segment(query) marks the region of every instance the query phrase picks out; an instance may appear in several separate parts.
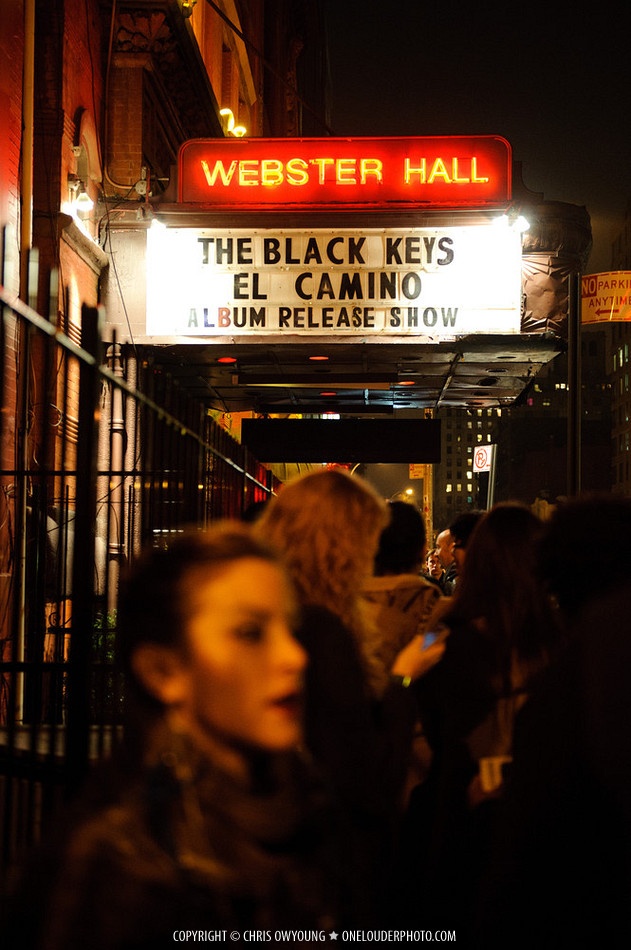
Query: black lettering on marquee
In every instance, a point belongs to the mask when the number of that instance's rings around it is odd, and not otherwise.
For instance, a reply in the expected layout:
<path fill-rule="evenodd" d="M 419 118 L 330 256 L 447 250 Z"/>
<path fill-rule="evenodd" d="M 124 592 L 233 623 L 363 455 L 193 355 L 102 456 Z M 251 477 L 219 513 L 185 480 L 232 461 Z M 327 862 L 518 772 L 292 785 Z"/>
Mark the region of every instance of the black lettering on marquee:
<path fill-rule="evenodd" d="M 202 264 L 209 264 L 209 245 L 213 239 L 207 238 L 198 238 L 198 243 L 202 245 Z"/>
<path fill-rule="evenodd" d="M 344 264 L 345 262 L 343 258 L 337 257 L 334 253 L 334 248 L 339 244 L 344 242 L 344 238 L 339 236 L 330 240 L 327 245 L 327 254 L 328 258 L 332 263 L 339 264 Z"/>
<path fill-rule="evenodd" d="M 422 262 L 420 256 L 420 237 L 407 237 L 405 240 L 405 260 L 406 264 L 421 264 Z"/>
<path fill-rule="evenodd" d="M 223 263 L 232 264 L 234 259 L 234 248 L 236 242 L 236 259 L 239 264 L 253 264 L 252 249 L 252 236 L 235 238 L 230 237 L 224 238 L 207 237 L 209 238 L 198 238 L 198 242 L 202 248 L 202 264 L 210 264 L 210 246 L 215 244 L 215 263 Z"/>
<path fill-rule="evenodd" d="M 423 242 L 425 248 L 426 258 L 428 263 L 432 263 L 433 254 L 434 246 L 436 241 L 435 237 L 429 237 L 425 236 Z"/>
<path fill-rule="evenodd" d="M 254 307 L 234 307 L 232 313 L 232 324 L 237 328 L 241 329 L 245 328 L 266 327 L 266 316 L 265 307 L 259 308 L 258 310 Z"/>
<path fill-rule="evenodd" d="M 290 307 L 285 307 L 281 306 L 279 309 L 279 329 L 286 329 L 289 325 L 289 320 L 291 316 L 292 311 Z"/>
<path fill-rule="evenodd" d="M 441 237 L 438 244 L 440 250 L 445 252 L 445 257 L 437 262 L 441 266 L 451 264 L 454 258 L 453 241 L 450 237 Z"/>
<path fill-rule="evenodd" d="M 403 262 L 399 250 L 401 244 L 403 239 L 402 237 L 396 238 L 386 237 L 386 264 L 402 264 Z"/>
<path fill-rule="evenodd" d="M 341 276 L 339 295 L 339 300 L 352 299 L 363 299 L 363 291 L 361 283 L 361 275 L 357 272 L 353 274 L 343 273 Z"/>
<path fill-rule="evenodd" d="M 326 295 L 329 299 L 335 299 L 336 295 L 329 275 L 328 273 L 323 273 L 320 279 L 317 294 L 317 300 L 323 299 Z"/>
<path fill-rule="evenodd" d="M 260 300 L 267 299 L 267 294 L 260 293 L 259 283 L 260 275 L 256 272 L 252 273 L 252 292 L 249 291 L 249 272 L 234 273 L 233 288 L 233 292 L 234 298 L 239 300 L 252 298 Z"/>
<path fill-rule="evenodd" d="M 237 273 L 234 275 L 233 290 L 233 295 L 235 299 L 247 299 L 249 296 L 248 275 L 245 271 L 244 273 Z"/>
<path fill-rule="evenodd" d="M 278 306 L 278 330 L 355 330 L 359 329 L 374 330 L 377 316 L 373 306 L 330 306 L 318 307 L 310 305 L 301 307 Z M 393 306 L 384 315 L 384 329 L 432 329 L 439 325 L 452 328 L 456 326 L 458 308 L 445 308 L 409 306 L 405 308 Z M 268 327 L 267 307 L 245 306 L 202 308 L 203 318 L 202 327 L 206 329 L 217 329 L 258 330 L 273 329 L 273 325 Z M 191 308 L 188 313 L 187 328 L 199 328 L 200 322 L 197 308 Z"/>
<path fill-rule="evenodd" d="M 356 263 L 361 264 L 366 264 L 361 252 L 366 239 L 365 237 L 356 238 L 351 236 L 349 239 L 349 265 L 352 265 Z"/>
<path fill-rule="evenodd" d="M 280 240 L 275 238 L 263 238 L 264 262 L 266 264 L 276 264 L 280 262 Z"/>
<path fill-rule="evenodd" d="M 296 264 L 301 263 L 300 258 L 292 256 L 292 249 L 293 239 L 290 237 L 285 237 L 285 262 L 289 264 Z"/>
<path fill-rule="evenodd" d="M 296 292 L 301 299 L 307 300 L 311 299 L 311 294 L 303 291 L 303 285 L 305 280 L 312 278 L 312 274 L 309 272 L 300 274 L 296 279 L 295 284 L 295 288 Z"/>
<path fill-rule="evenodd" d="M 314 261 L 320 265 L 322 262 L 322 258 L 316 237 L 311 237 L 308 242 L 305 256 L 304 263 L 308 264 Z"/>
<path fill-rule="evenodd" d="M 347 236 L 335 235 L 322 247 L 317 236 L 309 236 L 303 254 L 294 246 L 294 237 L 285 237 L 282 249 L 280 237 L 262 237 L 262 262 L 266 267 L 281 264 L 321 264 L 326 260 L 336 265 L 365 266 L 364 249 L 367 240 L 366 236 Z M 454 259 L 453 239 L 449 237 L 421 236 L 385 236 L 385 265 L 410 265 L 437 264 L 443 266 L 451 263 Z M 197 238 L 201 251 L 202 264 L 234 265 L 250 265 L 254 263 L 253 248 L 254 236 L 236 237 L 212 236 Z M 434 259 L 436 248 L 444 255 Z"/>
<path fill-rule="evenodd" d="M 397 299 L 397 276 L 396 272 L 391 272 L 390 274 L 384 273 L 380 273 L 380 299 Z"/>
<path fill-rule="evenodd" d="M 419 275 L 414 272 L 409 272 L 404 275 L 401 286 L 402 294 L 408 299 L 414 299 L 418 298 L 421 292 L 422 283 Z"/>
<path fill-rule="evenodd" d="M 237 239 L 237 263 L 242 264 L 249 264 L 253 263 L 251 241 L 252 243 L 252 237 L 241 237 Z"/>

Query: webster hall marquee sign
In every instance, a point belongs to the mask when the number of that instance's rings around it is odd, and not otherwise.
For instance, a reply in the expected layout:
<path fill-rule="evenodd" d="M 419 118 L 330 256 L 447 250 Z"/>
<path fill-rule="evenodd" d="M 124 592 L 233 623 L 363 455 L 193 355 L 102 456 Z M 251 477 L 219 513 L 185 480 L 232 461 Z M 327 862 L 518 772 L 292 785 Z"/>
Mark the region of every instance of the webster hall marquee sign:
<path fill-rule="evenodd" d="M 289 207 L 335 208 L 417 209 L 423 205 L 435 207 L 496 206 L 510 200 L 511 174 L 510 147 L 503 138 L 492 136 L 458 136 L 454 137 L 263 139 L 192 140 L 183 145 L 179 155 L 178 178 L 179 202 L 204 204 L 229 211 L 241 208 L 285 210 Z"/>
<path fill-rule="evenodd" d="M 504 139 L 490 136 L 386 139 L 224 139 L 187 142 L 180 151 L 178 182 L 179 207 L 202 221 L 206 211 L 214 226 L 151 228 L 147 236 L 147 335 L 157 337 L 203 338 L 240 335 L 309 336 L 454 336 L 475 333 L 519 332 L 521 289 L 521 235 L 491 223 L 416 227 L 379 225 L 382 212 L 423 210 L 502 210 L 510 201 L 510 148 Z M 326 212 L 350 212 L 349 226 L 326 227 Z M 287 213 L 295 212 L 296 227 L 287 226 Z M 275 226 L 274 215 L 284 211 L 283 224 Z M 309 227 L 314 211 L 318 212 L 317 224 Z M 264 226 L 258 227 L 257 213 L 264 216 Z"/>

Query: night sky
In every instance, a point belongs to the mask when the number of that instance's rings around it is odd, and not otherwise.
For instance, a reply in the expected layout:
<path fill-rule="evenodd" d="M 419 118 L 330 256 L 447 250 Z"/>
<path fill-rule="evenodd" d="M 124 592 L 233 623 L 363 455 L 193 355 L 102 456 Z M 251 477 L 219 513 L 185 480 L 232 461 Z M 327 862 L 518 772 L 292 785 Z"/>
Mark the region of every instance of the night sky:
<path fill-rule="evenodd" d="M 459 4 L 406 0 L 374 4 L 365 0 L 327 0 L 327 14 L 330 36 L 332 106 L 331 125 L 335 135 L 502 135 L 512 144 L 514 160 L 522 163 L 522 177 L 527 189 L 544 194 L 544 198 L 585 206 L 591 216 L 594 245 L 585 273 L 611 270 L 611 244 L 622 228 L 625 210 L 631 198 L 631 2 L 599 5 L 600 13 L 581 13 L 576 4 L 490 2 Z"/>

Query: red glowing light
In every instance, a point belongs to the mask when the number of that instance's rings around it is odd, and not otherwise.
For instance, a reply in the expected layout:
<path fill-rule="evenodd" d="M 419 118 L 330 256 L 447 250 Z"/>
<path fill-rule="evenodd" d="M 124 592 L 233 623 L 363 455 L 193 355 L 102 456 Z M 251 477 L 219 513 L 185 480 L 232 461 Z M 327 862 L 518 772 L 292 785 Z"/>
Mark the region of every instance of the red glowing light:
<path fill-rule="evenodd" d="M 272 211 L 290 208 L 338 208 L 367 210 L 416 209 L 423 207 L 504 207 L 512 198 L 512 157 L 510 144 L 502 136 L 474 136 L 245 139 L 192 139 L 181 146 L 178 162 L 178 197 L 180 202 L 206 206 L 215 210 L 264 209 Z"/>

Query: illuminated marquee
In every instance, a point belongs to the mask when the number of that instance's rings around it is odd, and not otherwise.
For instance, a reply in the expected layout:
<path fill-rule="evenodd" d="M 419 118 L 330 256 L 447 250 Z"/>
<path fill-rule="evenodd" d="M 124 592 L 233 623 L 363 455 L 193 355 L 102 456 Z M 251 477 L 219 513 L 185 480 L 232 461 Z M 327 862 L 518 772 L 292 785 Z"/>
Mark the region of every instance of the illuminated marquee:
<path fill-rule="evenodd" d="M 476 333 L 519 333 L 521 289 L 521 236 L 514 231 L 489 225 L 436 228 L 356 228 L 349 230 L 166 228 L 147 232 L 147 335 L 157 337 L 207 338 L 216 336 L 261 335 L 283 339 L 292 335 L 309 336 L 411 337 L 430 340 Z"/>
<path fill-rule="evenodd" d="M 501 207 L 511 200 L 511 149 L 507 141 L 499 136 L 424 137 L 271 139 L 208 139 L 187 141 L 180 149 L 178 165 L 178 199 L 180 203 L 201 205 L 216 210 L 262 209 L 283 210 L 295 208 L 417 209 L 424 206 L 480 208 Z"/>

